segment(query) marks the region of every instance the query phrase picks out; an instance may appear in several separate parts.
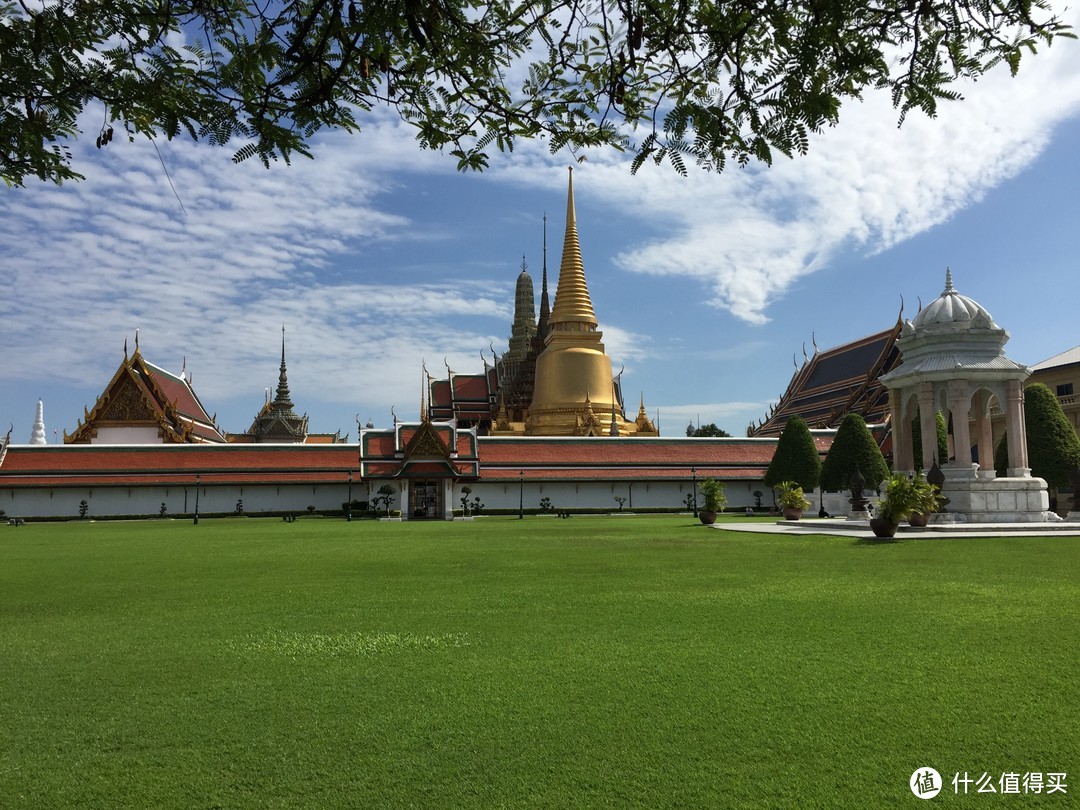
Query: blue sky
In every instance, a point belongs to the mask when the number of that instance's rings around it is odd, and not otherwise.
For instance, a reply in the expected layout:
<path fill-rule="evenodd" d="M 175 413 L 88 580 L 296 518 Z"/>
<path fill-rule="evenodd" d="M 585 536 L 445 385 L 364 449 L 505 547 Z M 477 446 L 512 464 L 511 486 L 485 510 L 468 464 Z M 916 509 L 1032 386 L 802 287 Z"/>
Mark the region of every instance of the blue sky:
<path fill-rule="evenodd" d="M 959 291 L 978 300 L 1011 335 L 1009 357 L 1031 365 L 1080 343 L 1076 281 L 1080 255 L 1080 45 L 1061 39 L 1048 52 L 1025 62 L 1017 79 L 1001 71 L 964 88 L 965 102 L 945 105 L 935 121 L 913 112 L 901 130 L 885 96 L 845 106 L 840 125 L 814 139 L 808 156 L 716 175 L 692 170 L 688 179 L 650 165 L 631 177 L 627 157 L 608 151 L 549 155 L 543 143 L 522 144 L 481 175 L 460 175 L 449 156 L 419 150 L 408 128 L 378 110 L 359 135 L 324 134 L 315 141 L 315 159 L 264 169 L 259 163 L 230 164 L 231 151 L 178 140 L 158 144 L 184 208 L 174 196 L 151 143 L 118 139 L 100 152 L 86 137 L 75 145 L 76 167 L 88 180 L 60 188 L 38 185 L 0 192 L 0 430 L 13 423 L 13 442 L 28 441 L 38 398 L 43 399 L 48 440 L 70 431 L 107 384 L 139 328 L 142 353 L 152 362 L 178 372 L 185 360 L 197 393 L 225 430 L 244 431 L 277 381 L 281 325 L 287 328 L 289 382 L 297 410 L 309 414 L 312 431 L 356 434 L 355 417 L 381 425 L 419 414 L 422 361 L 434 373 L 480 371 L 482 352 L 505 351 L 522 254 L 539 286 L 543 215 L 548 214 L 548 276 L 554 294 L 563 237 L 567 165 L 574 161 L 578 225 L 586 274 L 605 343 L 633 406 L 641 393 L 665 435 L 681 435 L 688 421 L 714 422 L 738 436 L 782 394 L 802 353 L 846 342 L 892 325 L 904 298 L 906 318 L 940 293 L 949 264 Z"/>

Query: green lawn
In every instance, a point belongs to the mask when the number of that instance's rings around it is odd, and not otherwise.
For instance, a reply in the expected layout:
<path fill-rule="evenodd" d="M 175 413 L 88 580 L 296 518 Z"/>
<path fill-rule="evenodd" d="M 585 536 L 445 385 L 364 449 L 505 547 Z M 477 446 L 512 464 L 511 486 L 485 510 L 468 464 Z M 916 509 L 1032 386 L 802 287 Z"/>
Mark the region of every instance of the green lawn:
<path fill-rule="evenodd" d="M 1080 791 L 1080 538 L 869 540 L 739 534 L 708 529 L 677 517 L 482 518 L 473 522 L 399 523 L 302 518 L 295 523 L 253 519 L 42 524 L 0 529 L 0 806 L 7 807 L 623 807 L 923 807 L 907 786 L 916 767 L 935 767 L 948 786 L 931 804 L 977 807 L 1069 807 Z M 1067 772 L 1068 794 L 956 797 L 950 780 L 956 773 Z"/>

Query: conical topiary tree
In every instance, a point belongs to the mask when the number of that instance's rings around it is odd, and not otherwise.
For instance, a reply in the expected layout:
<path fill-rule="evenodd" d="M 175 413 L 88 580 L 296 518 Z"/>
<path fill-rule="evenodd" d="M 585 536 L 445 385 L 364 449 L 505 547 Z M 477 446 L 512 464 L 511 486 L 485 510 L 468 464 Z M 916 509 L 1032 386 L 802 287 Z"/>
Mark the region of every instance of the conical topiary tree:
<path fill-rule="evenodd" d="M 923 460 L 922 455 L 921 428 L 921 419 L 917 417 L 913 420 L 912 429 L 912 438 L 914 454 L 914 470 L 926 470 L 933 466 L 934 459 Z M 937 463 L 944 464 L 948 459 L 948 431 L 946 421 L 941 411 L 936 411 L 935 420 L 937 436 Z"/>
<path fill-rule="evenodd" d="M 820 483 L 826 491 L 842 491 L 849 488 L 852 475 L 857 468 L 864 477 L 867 489 L 876 490 L 882 481 L 889 476 L 889 469 L 879 448 L 861 415 L 849 412 L 841 422 L 831 447 L 822 466 Z"/>
<path fill-rule="evenodd" d="M 1007 432 L 1002 435 L 995 448 L 994 461 L 995 471 L 998 476 L 1003 477 L 1007 475 L 1008 461 L 1008 439 Z"/>
<path fill-rule="evenodd" d="M 1064 413 L 1056 396 L 1045 384 L 1035 383 L 1025 388 L 1025 425 L 1028 449 L 1028 463 L 1034 476 L 1046 480 L 1049 486 L 1056 488 L 1070 487 L 1072 471 L 1080 464 L 1080 438 Z M 995 468 L 1000 476 L 1006 474 L 1008 463 L 1007 434 L 1002 436 L 995 453 Z"/>
<path fill-rule="evenodd" d="M 817 485 L 820 478 L 821 464 L 819 454 L 807 424 L 802 417 L 795 415 L 788 420 L 779 438 L 774 455 L 767 470 L 764 480 L 765 485 L 772 488 L 785 481 L 794 481 L 806 491 L 812 491 Z"/>

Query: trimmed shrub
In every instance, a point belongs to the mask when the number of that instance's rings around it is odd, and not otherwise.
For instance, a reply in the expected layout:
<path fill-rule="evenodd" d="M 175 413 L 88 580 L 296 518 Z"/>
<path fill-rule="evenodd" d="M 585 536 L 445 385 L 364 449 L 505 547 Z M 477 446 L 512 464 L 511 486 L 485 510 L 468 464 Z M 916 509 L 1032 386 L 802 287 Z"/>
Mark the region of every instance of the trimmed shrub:
<path fill-rule="evenodd" d="M 806 422 L 799 416 L 795 415 L 788 420 L 779 438 L 775 453 L 764 478 L 765 485 L 774 488 L 782 482 L 793 481 L 805 490 L 810 491 L 817 486 L 821 473 L 821 461 L 815 444 Z"/>
<path fill-rule="evenodd" d="M 1028 449 L 1028 463 L 1034 476 L 1046 480 L 1049 486 L 1055 488 L 1066 488 L 1071 486 L 1071 476 L 1074 469 L 1080 465 L 1080 438 L 1064 413 L 1059 401 L 1053 392 L 1044 384 L 1037 383 L 1025 388 L 1025 425 Z M 1008 466 L 1008 451 L 1007 434 L 1003 434 L 995 451 L 995 469 L 999 475 L 1006 475 Z"/>
<path fill-rule="evenodd" d="M 866 480 L 866 489 L 875 490 L 889 475 L 889 469 L 879 448 L 861 415 L 849 412 L 841 422 L 831 448 L 822 466 L 820 483 L 825 490 L 837 492 L 849 489 L 852 474 L 858 469 Z"/>

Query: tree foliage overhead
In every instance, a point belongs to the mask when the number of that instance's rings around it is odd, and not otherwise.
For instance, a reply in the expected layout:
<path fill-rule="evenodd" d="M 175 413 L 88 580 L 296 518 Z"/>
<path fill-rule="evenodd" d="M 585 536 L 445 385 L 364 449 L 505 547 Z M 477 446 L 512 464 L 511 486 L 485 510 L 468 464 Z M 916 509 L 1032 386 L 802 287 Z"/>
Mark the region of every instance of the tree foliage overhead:
<path fill-rule="evenodd" d="M 821 464 L 820 457 L 807 423 L 799 415 L 794 415 L 787 422 L 779 438 L 775 452 L 764 478 L 765 486 L 774 487 L 785 481 L 793 481 L 805 490 L 810 491 L 816 488 L 821 474 Z"/>
<path fill-rule="evenodd" d="M 112 124 L 128 133 L 173 138 L 182 133 L 216 144 L 241 139 L 235 160 L 257 157 L 264 162 L 308 153 L 309 139 L 322 128 L 360 129 L 365 114 L 383 105 L 414 126 L 421 147 L 448 150 L 462 169 L 483 169 L 492 150 L 510 150 L 522 138 L 547 137 L 552 150 L 607 145 L 634 151 L 633 169 L 650 159 L 684 172 L 688 161 L 713 169 L 807 151 L 810 134 L 837 123 L 841 104 L 871 88 L 888 89 L 901 120 L 913 108 L 934 116 L 939 101 L 959 98 L 952 81 L 981 74 L 1003 62 L 1015 74 L 1023 53 L 1070 33 L 1045 0 L 790 0 L 672 0 L 282 0 L 266 3 L 230 0 L 0 0 L 0 176 L 12 184 L 33 176 L 58 182 L 76 177 L 69 150 L 84 110 L 101 123 L 98 144 L 108 146 Z"/>
<path fill-rule="evenodd" d="M 880 449 L 869 430 L 863 417 L 856 413 L 849 413 L 842 420 L 821 469 L 821 487 L 828 491 L 843 491 L 849 488 L 851 475 L 858 469 L 864 477 L 866 489 L 875 490 L 889 475 L 889 470 Z"/>

